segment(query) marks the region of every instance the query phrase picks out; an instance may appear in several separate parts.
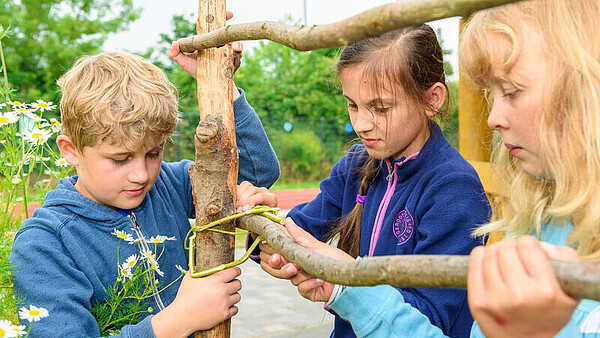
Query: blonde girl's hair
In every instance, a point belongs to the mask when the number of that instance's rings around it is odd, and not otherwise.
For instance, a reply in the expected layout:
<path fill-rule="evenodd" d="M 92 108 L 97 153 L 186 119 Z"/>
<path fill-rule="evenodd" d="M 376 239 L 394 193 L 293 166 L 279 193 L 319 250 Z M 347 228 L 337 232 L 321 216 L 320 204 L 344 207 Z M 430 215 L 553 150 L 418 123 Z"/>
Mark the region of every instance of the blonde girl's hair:
<path fill-rule="evenodd" d="M 426 24 L 415 26 L 405 27 L 388 32 L 376 37 L 364 39 L 347 46 L 341 51 L 337 67 L 338 76 L 344 69 L 358 65 L 364 66 L 363 77 L 374 89 L 380 92 L 384 89 L 395 92 L 401 88 L 409 101 L 414 102 L 421 110 L 432 109 L 438 112 L 437 116 L 442 120 L 447 111 L 447 101 L 440 111 L 428 103 L 427 90 L 433 85 L 438 82 L 446 86 L 443 62 L 443 52 L 434 31 Z M 355 258 L 359 255 L 363 204 L 358 202 L 355 206 L 330 233 L 330 238 L 339 233 L 338 247 Z M 364 148 L 362 153 L 356 155 L 365 157 L 364 163 L 359 176 L 359 195 L 366 196 L 368 189 L 380 174 L 380 164 L 378 160 L 369 156 Z"/>
<path fill-rule="evenodd" d="M 488 81 L 491 76 L 495 36 L 500 35 L 510 42 L 501 66 L 511 81 L 516 82 L 511 71 L 522 49 L 528 47 L 521 45 L 522 37 L 530 27 L 539 31 L 553 67 L 552 82 L 542 111 L 539 132 L 540 153 L 545 175 L 552 178 L 537 178 L 529 175 L 523 171 L 519 161 L 512 157 L 499 140 L 495 142 L 492 163 L 497 173 L 510 184 L 510 199 L 501 200 L 495 207 L 495 212 L 502 210 L 501 218 L 476 230 L 475 234 L 480 235 L 500 230 L 512 237 L 533 233 L 540 234 L 544 224 L 552 219 L 559 223 L 566 221 L 573 223 L 574 227 L 568 238 L 569 244 L 575 246 L 580 254 L 590 259 L 600 258 L 600 40 L 597 36 L 599 25 L 597 21 L 600 16 L 600 2 L 585 0 L 537 0 L 517 3 L 479 12 L 474 15 L 463 29 L 460 47 L 461 70 L 481 86 L 489 87 Z"/>
<path fill-rule="evenodd" d="M 138 56 L 123 52 L 107 52 L 98 55 L 79 59 L 74 66 L 57 81 L 62 93 L 60 104 L 62 128 L 62 133 L 70 137 L 75 147 L 80 151 L 86 146 L 94 146 L 102 143 L 117 144 L 131 151 L 137 151 L 149 145 L 161 145 L 168 139 L 175 129 L 178 119 L 178 98 L 176 89 L 168 80 L 166 76 L 159 68 Z"/>

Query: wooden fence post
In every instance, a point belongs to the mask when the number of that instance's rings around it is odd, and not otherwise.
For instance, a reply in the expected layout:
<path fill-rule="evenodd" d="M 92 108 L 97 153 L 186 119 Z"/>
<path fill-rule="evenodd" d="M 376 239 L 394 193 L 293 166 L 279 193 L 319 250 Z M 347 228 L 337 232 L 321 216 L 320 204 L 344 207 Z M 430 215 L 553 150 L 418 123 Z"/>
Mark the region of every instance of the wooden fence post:
<path fill-rule="evenodd" d="M 196 214 L 196 226 L 200 226 L 234 213 L 238 168 L 238 151 L 236 146 L 232 96 L 232 80 L 234 72 L 232 48 L 228 45 L 221 47 L 198 51 L 197 61 L 197 86 L 200 122 L 196 130 L 195 143 L 196 150 L 195 165 L 190 167 L 190 177 L 192 184 Z M 196 270 L 201 271 L 234 260 L 234 236 L 205 230 L 196 235 Z M 225 10 L 225 0 L 199 0 L 199 6 L 197 24 L 197 33 L 202 34 L 225 26 L 226 17 Z M 196 332 L 194 337 L 230 337 L 230 319 L 209 330 Z M 232 221 L 217 227 L 222 230 L 234 231 L 235 226 Z"/>

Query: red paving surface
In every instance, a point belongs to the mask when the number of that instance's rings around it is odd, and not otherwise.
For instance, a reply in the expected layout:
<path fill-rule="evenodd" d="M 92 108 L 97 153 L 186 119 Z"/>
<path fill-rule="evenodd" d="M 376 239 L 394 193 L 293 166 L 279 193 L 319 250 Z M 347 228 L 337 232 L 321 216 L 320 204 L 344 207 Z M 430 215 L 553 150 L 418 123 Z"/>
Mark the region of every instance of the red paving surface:
<path fill-rule="evenodd" d="M 320 189 L 316 188 L 314 189 L 300 189 L 284 190 L 280 190 L 272 191 L 277 195 L 278 201 L 278 208 L 285 210 L 290 209 L 296 205 L 302 203 L 310 201 L 320 192 Z M 30 218 L 33 212 L 33 211 L 41 205 L 38 203 L 29 203 L 28 208 Z M 21 214 L 22 206 L 20 203 L 15 206 L 15 214 Z"/>
<path fill-rule="evenodd" d="M 28 213 L 30 218 L 33 212 L 33 211 L 39 207 L 40 207 L 40 203 L 36 202 L 34 202 L 28 204 Z M 12 215 L 18 215 L 23 216 L 23 208 L 22 210 L 23 205 L 20 203 L 15 205 L 14 214 Z"/>
<path fill-rule="evenodd" d="M 277 195 L 278 201 L 278 208 L 283 210 L 290 209 L 296 205 L 302 203 L 310 201 L 320 192 L 320 189 L 316 188 L 314 189 L 302 189 L 284 190 L 280 190 L 272 191 Z"/>

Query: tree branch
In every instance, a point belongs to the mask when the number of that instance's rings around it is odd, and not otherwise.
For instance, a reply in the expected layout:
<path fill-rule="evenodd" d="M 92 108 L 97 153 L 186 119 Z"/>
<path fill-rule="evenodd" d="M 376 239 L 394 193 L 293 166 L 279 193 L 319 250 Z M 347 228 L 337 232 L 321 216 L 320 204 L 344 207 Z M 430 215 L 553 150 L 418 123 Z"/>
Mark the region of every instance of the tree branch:
<path fill-rule="evenodd" d="M 405 255 L 366 257 L 358 261 L 341 261 L 318 255 L 296 243 L 280 229 L 278 225 L 269 219 L 255 215 L 241 217 L 238 221 L 238 226 L 245 229 L 263 236 L 270 246 L 306 272 L 318 278 L 337 284 L 353 286 L 370 286 L 384 284 L 388 284 L 400 287 L 458 288 L 466 288 L 467 273 L 469 257 L 456 255 Z M 551 263 L 561 286 L 566 293 L 576 298 L 582 298 L 600 300 L 600 264 L 594 263 L 570 263 L 553 261 Z"/>
<path fill-rule="evenodd" d="M 267 39 L 300 51 L 312 50 L 346 45 L 367 37 L 377 36 L 384 32 L 397 28 L 455 16 L 467 17 L 475 11 L 522 0 L 405 0 L 377 7 L 338 22 L 321 26 L 292 26 L 270 21 L 247 23 L 231 25 L 204 34 L 189 37 L 178 40 L 182 51 L 187 52 L 221 46 L 234 41 Z"/>

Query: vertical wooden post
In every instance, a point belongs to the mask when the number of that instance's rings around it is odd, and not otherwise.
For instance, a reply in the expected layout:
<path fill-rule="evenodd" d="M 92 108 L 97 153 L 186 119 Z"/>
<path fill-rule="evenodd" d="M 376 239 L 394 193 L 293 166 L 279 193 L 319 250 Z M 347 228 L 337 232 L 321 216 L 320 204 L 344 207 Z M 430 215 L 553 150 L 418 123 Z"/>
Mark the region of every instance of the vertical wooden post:
<path fill-rule="evenodd" d="M 492 133 L 487 124 L 487 103 L 484 96 L 476 85 L 469 79 L 461 73 L 459 73 L 459 96 L 459 149 L 462 156 L 469 161 L 474 161 L 489 162 L 491 153 L 491 141 Z M 460 19 L 460 26 L 461 31 L 466 19 Z"/>
<path fill-rule="evenodd" d="M 197 83 L 200 123 L 196 131 L 195 143 L 196 149 L 195 165 L 190 167 L 190 175 L 196 209 L 196 226 L 200 226 L 234 213 L 237 184 L 238 161 L 232 100 L 232 81 L 234 70 L 231 46 L 227 45 L 219 48 L 213 48 L 199 51 L 197 59 Z M 201 271 L 234 260 L 234 236 L 210 231 L 204 231 L 196 235 L 196 270 Z M 225 26 L 226 17 L 225 10 L 225 0 L 199 0 L 197 27 L 197 33 L 202 34 Z M 196 332 L 194 337 L 230 337 L 230 319 L 209 330 Z M 232 221 L 217 227 L 222 230 L 233 231 L 235 227 Z"/>

